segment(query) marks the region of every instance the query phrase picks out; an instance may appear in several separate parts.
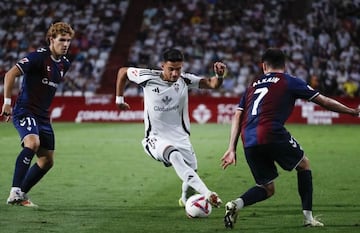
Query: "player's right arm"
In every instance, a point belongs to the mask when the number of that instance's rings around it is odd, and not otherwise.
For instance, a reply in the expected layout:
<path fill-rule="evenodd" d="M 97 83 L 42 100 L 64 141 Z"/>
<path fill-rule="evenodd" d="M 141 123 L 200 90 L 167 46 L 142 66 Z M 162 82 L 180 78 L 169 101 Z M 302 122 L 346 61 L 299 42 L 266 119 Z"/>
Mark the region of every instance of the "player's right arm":
<path fill-rule="evenodd" d="M 341 113 L 347 114 L 355 116 L 360 116 L 359 114 L 360 112 L 360 107 L 354 109 L 348 107 L 334 99 L 327 97 L 323 95 L 320 94 L 311 100 L 311 101 L 319 105 L 328 110 L 336 112 Z"/>
<path fill-rule="evenodd" d="M 121 67 L 118 71 L 117 75 L 116 88 L 116 98 L 115 102 L 119 109 L 123 110 L 127 110 L 131 108 L 130 107 L 124 100 L 124 92 L 128 78 L 127 73 L 128 67 Z"/>
<path fill-rule="evenodd" d="M 23 74 L 21 73 L 19 68 L 15 65 L 5 74 L 4 79 L 4 103 L 2 107 L 2 112 L 1 110 L 0 116 L 5 116 L 5 120 L 8 121 L 10 119 L 12 111 L 11 103 L 12 91 L 16 78 Z"/>
<path fill-rule="evenodd" d="M 223 169 L 226 169 L 229 165 L 234 164 L 236 165 L 236 158 L 237 160 L 236 150 L 239 138 L 241 132 L 241 128 L 240 124 L 242 113 L 242 109 L 237 109 L 233 117 L 231 129 L 229 144 L 227 151 L 226 151 L 221 159 L 221 165 Z"/>

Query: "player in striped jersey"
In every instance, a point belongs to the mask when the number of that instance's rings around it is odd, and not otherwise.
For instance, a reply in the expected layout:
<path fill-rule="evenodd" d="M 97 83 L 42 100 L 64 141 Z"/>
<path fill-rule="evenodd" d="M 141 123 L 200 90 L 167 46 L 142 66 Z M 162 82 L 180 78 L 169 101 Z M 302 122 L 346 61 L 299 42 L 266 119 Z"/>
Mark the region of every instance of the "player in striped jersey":
<path fill-rule="evenodd" d="M 262 56 L 262 66 L 264 74 L 253 81 L 246 90 L 241 99 L 233 118 L 229 146 L 222 158 L 222 166 L 225 170 L 230 164 L 236 164 L 236 150 L 239 136 L 241 135 L 246 159 L 256 183 L 256 185 L 234 200 L 227 203 L 224 221 L 226 228 L 233 228 L 238 212 L 242 208 L 264 200 L 272 196 L 275 190 L 274 181 L 278 174 L 275 162 L 282 168 L 289 171 L 296 169 L 298 182 L 298 191 L 301 198 L 305 226 L 324 226 L 321 222 L 314 218 L 312 214 L 312 177 L 309 160 L 300 146 L 285 128 L 284 124 L 292 112 L 296 98 L 305 99 L 313 102 L 331 111 L 358 116 L 360 109 L 352 109 L 330 98 L 324 96 L 309 86 L 302 80 L 285 73 L 285 54 L 278 48 L 268 48 Z"/>
<path fill-rule="evenodd" d="M 162 70 L 156 70 L 127 67 L 120 68 L 117 76 L 116 93 L 116 103 L 120 109 L 125 110 L 131 108 L 124 100 L 123 94 L 127 80 L 137 83 L 143 88 L 144 98 L 144 114 L 145 136 L 142 142 L 145 152 L 154 159 L 164 163 L 165 166 L 172 166 L 182 181 L 182 194 L 178 204 L 183 207 L 187 199 L 190 187 L 201 194 L 204 194 L 212 205 L 217 207 L 221 204 L 221 200 L 215 192 L 210 191 L 201 179 L 196 172 L 197 168 L 197 163 L 196 156 L 190 141 L 190 123 L 188 109 L 188 92 L 189 88 L 200 88 L 215 89 L 221 86 L 226 69 L 225 63 L 217 62 L 214 65 L 214 71 L 216 75 L 210 78 L 199 77 L 193 74 L 182 72 L 183 60 L 184 60 L 182 52 L 177 49 L 168 49 L 163 54 Z"/>
<path fill-rule="evenodd" d="M 74 32 L 70 25 L 62 22 L 57 22 L 49 28 L 46 36 L 50 47 L 42 48 L 30 53 L 19 61 L 5 74 L 4 81 L 4 103 L 2 109 L 1 115 L 5 117 L 7 122 L 13 115 L 13 123 L 19 134 L 22 146 L 23 147 L 16 160 L 12 186 L 7 203 L 30 207 L 37 207 L 29 199 L 27 194 L 30 190 L 50 169 L 53 165 L 55 144 L 54 133 L 51 124 L 49 114 L 49 108 L 55 94 L 58 85 L 63 79 L 65 73 L 69 68 L 70 64 L 69 60 L 65 57 L 69 48 L 71 40 L 74 36 Z M 15 80 L 18 76 L 23 76 L 21 89 L 13 109 L 11 107 L 11 100 L 12 90 Z M 37 162 L 29 169 L 31 162 L 35 154 L 38 158 Z"/>

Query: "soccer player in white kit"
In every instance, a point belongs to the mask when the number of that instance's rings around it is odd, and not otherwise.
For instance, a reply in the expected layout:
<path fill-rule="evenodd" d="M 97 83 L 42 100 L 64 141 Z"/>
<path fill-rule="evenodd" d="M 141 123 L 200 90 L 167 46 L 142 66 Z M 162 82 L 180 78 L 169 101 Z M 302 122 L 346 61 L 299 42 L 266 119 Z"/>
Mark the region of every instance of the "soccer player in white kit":
<path fill-rule="evenodd" d="M 192 189 L 201 194 L 205 195 L 210 204 L 216 207 L 220 206 L 221 200 L 216 192 L 210 191 L 205 184 L 197 174 L 197 161 L 195 153 L 190 141 L 190 123 L 188 109 L 188 92 L 189 88 L 197 88 L 216 89 L 221 86 L 226 69 L 226 65 L 221 62 L 214 62 L 214 68 L 215 76 L 208 78 L 196 76 L 196 75 L 182 72 L 184 57 L 181 51 L 177 49 L 172 48 L 167 50 L 163 54 L 163 61 L 161 65 L 162 70 L 155 70 L 131 67 L 124 67 L 120 68 L 117 75 L 116 90 L 116 104 L 122 110 L 127 110 L 131 107 L 125 102 L 123 94 L 127 81 L 129 80 L 138 84 L 143 88 L 144 100 L 144 114 L 145 136 L 142 142 L 145 152 L 157 161 L 163 162 L 166 167 L 172 166 L 177 174 L 183 182 L 182 187 L 182 193 L 179 202 L 179 206 L 184 206 L 188 196 L 188 192 Z"/>

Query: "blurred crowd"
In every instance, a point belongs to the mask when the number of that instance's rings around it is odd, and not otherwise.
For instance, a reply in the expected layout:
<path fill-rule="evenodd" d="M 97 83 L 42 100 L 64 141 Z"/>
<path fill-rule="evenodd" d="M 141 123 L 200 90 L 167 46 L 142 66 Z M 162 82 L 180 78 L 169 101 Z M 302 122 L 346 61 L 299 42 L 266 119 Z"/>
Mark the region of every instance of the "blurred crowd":
<path fill-rule="evenodd" d="M 103 71 L 106 67 L 106 62 L 115 40 L 128 5 L 128 0 L 113 1 L 111 0 L 66 0 L 58 1 L 50 0 L 46 1 L 42 0 L 3 0 L 0 4 L 0 93 L 2 93 L 3 83 L 3 76 L 8 69 L 29 52 L 33 51 L 41 47 L 47 46 L 45 38 L 46 33 L 51 23 L 58 21 L 63 21 L 68 23 L 72 26 L 76 33 L 74 40 L 72 42 L 68 57 L 73 62 L 70 70 L 66 73 L 65 80 L 58 88 L 57 95 L 82 95 L 95 93 L 99 86 Z M 14 88 L 14 92 L 17 93 L 18 89 Z M 18 87 L 21 80 L 18 80 Z"/>
<path fill-rule="evenodd" d="M 296 1 L 288 0 L 271 0 L 267 1 L 257 0 L 198 0 L 164 1 L 158 0 L 154 6 L 145 11 L 143 24 L 137 40 L 132 46 L 128 63 L 135 66 L 158 68 L 161 57 L 159 56 L 165 47 L 176 46 L 184 51 L 186 59 L 185 71 L 205 75 L 212 75 L 212 62 L 222 60 L 228 65 L 229 73 L 220 92 L 212 92 L 203 91 L 202 94 L 221 96 L 237 96 L 244 92 L 245 87 L 253 77 L 261 72 L 260 57 L 265 48 L 273 46 L 282 48 L 288 56 L 287 72 L 303 79 L 326 95 L 333 96 L 359 96 L 360 74 L 360 52 L 359 48 L 360 22 L 360 0 L 346 0 L 342 1 L 330 0 L 304 1 L 297 10 Z M 142 93 L 136 87 L 129 85 L 129 94 L 137 95 Z M 302 10 L 303 14 L 295 14 Z"/>
<path fill-rule="evenodd" d="M 360 95 L 360 16 L 360 0 L 318 0 L 314 1 L 274 0 L 152 0 L 152 6 L 144 11 L 143 23 L 137 39 L 129 49 L 128 65 L 158 69 L 161 59 L 160 55 L 165 48 L 175 46 L 183 51 L 186 59 L 184 71 L 206 76 L 213 75 L 212 63 L 221 60 L 227 64 L 229 71 L 222 88 L 216 92 L 203 90 L 191 93 L 218 96 L 239 96 L 253 77 L 261 73 L 260 60 L 261 53 L 268 47 L 274 46 L 282 48 L 288 55 L 287 72 L 303 79 L 326 95 L 356 97 Z M 65 21 L 71 24 L 76 31 L 76 36 L 72 43 L 69 57 L 73 63 L 57 93 L 59 95 L 75 95 L 94 94 L 99 87 L 102 74 L 106 66 L 106 62 L 115 40 L 128 6 L 128 0 L 76 0 L 50 1 L 36 0 L 4 0 L 0 4 L 0 94 L 2 91 L 3 77 L 6 71 L 27 53 L 45 45 L 45 34 L 50 24 L 56 21 Z M 135 85 L 129 84 L 124 95 L 131 96 L 142 95 L 141 90 Z M 296 2 L 304 2 L 298 13 L 294 7 Z"/>

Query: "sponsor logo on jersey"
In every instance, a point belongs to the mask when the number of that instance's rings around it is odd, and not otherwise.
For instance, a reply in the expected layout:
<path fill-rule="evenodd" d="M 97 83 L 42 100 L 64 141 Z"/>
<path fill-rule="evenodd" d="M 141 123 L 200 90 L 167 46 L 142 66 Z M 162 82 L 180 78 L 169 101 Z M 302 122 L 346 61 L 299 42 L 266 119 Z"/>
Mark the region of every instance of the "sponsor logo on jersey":
<path fill-rule="evenodd" d="M 42 81 L 43 84 L 56 88 L 57 88 L 58 84 L 47 79 L 48 78 L 43 78 Z"/>
<path fill-rule="evenodd" d="M 158 111 L 163 112 L 173 111 L 173 110 L 175 111 L 179 109 L 179 105 L 175 105 L 175 106 L 168 107 L 160 106 L 154 106 L 154 111 Z"/>

